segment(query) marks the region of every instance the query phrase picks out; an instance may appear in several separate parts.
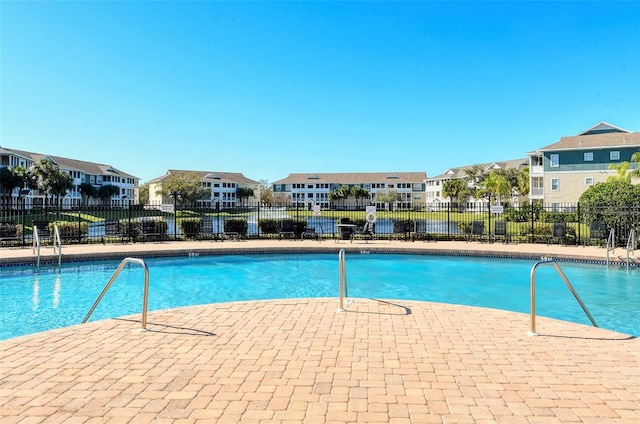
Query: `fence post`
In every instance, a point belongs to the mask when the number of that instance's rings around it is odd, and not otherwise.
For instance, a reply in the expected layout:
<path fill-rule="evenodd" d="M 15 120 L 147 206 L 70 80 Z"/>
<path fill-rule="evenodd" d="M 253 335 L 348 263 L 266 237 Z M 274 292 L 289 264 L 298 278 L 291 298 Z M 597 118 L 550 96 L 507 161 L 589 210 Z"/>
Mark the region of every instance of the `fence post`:
<path fill-rule="evenodd" d="M 582 223 L 580 207 L 580 203 L 578 201 L 577 206 L 577 228 L 578 226 L 577 232 L 577 236 L 576 245 L 580 245 L 581 243 L 581 223 Z"/>
<path fill-rule="evenodd" d="M 535 209 L 533 204 L 532 203 L 531 212 L 531 230 L 530 234 L 531 234 L 529 242 L 531 243 L 532 242 L 535 240 L 534 225 Z"/>
<path fill-rule="evenodd" d="M 448 202 L 447 205 L 447 238 L 450 242 L 451 238 L 451 220 L 450 216 L 451 208 L 451 202 Z"/>

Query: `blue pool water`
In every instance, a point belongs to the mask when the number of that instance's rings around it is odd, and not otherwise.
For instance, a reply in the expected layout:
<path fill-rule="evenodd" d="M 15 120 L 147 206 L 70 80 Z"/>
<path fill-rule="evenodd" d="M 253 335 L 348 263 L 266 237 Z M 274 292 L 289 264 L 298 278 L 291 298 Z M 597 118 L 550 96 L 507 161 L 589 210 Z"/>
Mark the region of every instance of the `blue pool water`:
<path fill-rule="evenodd" d="M 234 301 L 338 296 L 338 257 L 334 254 L 252 255 L 211 256 L 146 259 L 150 274 L 149 311 L 191 305 Z M 495 259 L 460 257 L 381 254 L 346 255 L 349 297 L 418 300 L 486 307 L 530 313 L 529 277 L 534 260 Z M 65 326 L 79 324 L 117 267 L 120 261 L 98 261 L 64 264 L 60 267 L 42 267 L 38 273 L 31 267 L 0 267 L 0 340 Z M 587 264 L 561 263 L 562 268 L 600 327 L 640 337 L 640 275 L 638 270 Z M 589 321 L 552 266 L 542 266 L 537 271 L 537 315 L 590 325 Z M 144 274 L 141 266 L 133 264 L 125 268 L 92 316 L 91 321 L 141 313 Z"/>

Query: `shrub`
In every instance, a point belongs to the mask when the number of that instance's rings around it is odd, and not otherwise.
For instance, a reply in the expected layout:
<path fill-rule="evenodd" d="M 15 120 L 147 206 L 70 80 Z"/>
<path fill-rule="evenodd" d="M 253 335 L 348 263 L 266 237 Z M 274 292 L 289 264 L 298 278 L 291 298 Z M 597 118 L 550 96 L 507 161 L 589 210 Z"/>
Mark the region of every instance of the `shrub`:
<path fill-rule="evenodd" d="M 60 236 L 63 239 L 69 239 L 86 237 L 88 230 L 88 222 L 83 222 L 57 221 L 50 224 L 51 235 L 53 232 L 53 228 L 57 225 Z"/>
<path fill-rule="evenodd" d="M 274 219 L 268 218 L 270 219 L 258 219 L 258 225 L 259 229 L 262 234 L 277 234 L 280 228 L 280 220 Z"/>
<path fill-rule="evenodd" d="M 224 228 L 225 232 L 228 231 L 233 231 L 237 232 L 240 236 L 246 236 L 248 231 L 248 221 L 245 219 L 241 219 L 234 218 L 230 219 L 226 219 L 224 222 Z"/>
<path fill-rule="evenodd" d="M 201 232 L 202 226 L 202 218 L 182 218 L 179 223 L 182 234 L 188 237 L 192 238 L 197 236 Z"/>
<path fill-rule="evenodd" d="M 471 232 L 472 224 L 469 222 L 458 222 L 458 228 L 461 234 L 470 234 Z"/>

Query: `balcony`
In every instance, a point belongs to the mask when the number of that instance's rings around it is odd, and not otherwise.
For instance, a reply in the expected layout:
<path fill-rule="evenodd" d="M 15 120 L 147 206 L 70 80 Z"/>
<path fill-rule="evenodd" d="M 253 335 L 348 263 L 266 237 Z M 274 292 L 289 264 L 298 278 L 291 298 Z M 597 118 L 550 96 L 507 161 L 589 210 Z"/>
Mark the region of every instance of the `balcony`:
<path fill-rule="evenodd" d="M 544 196 L 544 188 L 541 188 L 537 187 L 535 188 L 530 188 L 530 195 L 529 193 L 530 198 L 543 198 Z"/>
<path fill-rule="evenodd" d="M 530 176 L 537 175 L 543 175 L 544 171 L 544 167 L 540 165 L 535 165 L 537 166 L 531 166 L 530 169 Z"/>

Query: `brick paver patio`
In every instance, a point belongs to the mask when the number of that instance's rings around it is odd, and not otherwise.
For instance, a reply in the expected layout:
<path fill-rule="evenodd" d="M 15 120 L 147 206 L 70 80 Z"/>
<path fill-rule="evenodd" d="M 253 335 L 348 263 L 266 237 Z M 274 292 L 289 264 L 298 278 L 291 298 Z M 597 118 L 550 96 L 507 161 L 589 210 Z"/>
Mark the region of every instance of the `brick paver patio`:
<path fill-rule="evenodd" d="M 228 303 L 150 312 L 147 332 L 140 332 L 140 315 L 95 322 L 12 339 L 0 342 L 0 422 L 5 423 L 190 423 L 225 422 L 272 423 L 277 422 L 492 423 L 640 423 L 640 339 L 595 328 L 537 317 L 538 337 L 528 336 L 528 315 L 488 309 L 423 302 L 368 299 L 354 299 L 345 312 L 338 312 L 336 299 L 297 299 Z M 458 243 L 456 248 L 482 249 L 479 245 Z"/>

